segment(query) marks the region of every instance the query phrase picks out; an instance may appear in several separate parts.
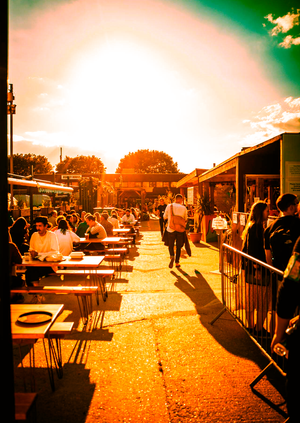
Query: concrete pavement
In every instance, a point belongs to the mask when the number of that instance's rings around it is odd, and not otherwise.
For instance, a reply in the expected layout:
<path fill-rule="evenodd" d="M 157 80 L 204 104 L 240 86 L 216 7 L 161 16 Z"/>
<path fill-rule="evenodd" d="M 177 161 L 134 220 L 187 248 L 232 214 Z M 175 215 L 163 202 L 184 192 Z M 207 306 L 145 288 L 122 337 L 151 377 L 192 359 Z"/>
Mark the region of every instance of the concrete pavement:
<path fill-rule="evenodd" d="M 182 269 L 168 269 L 169 258 L 167 249 L 161 241 L 156 219 L 142 224 L 141 236 L 136 247 L 131 250 L 125 273 L 109 286 L 109 295 L 106 303 L 94 304 L 93 329 L 85 331 L 80 321 L 75 297 L 65 295 L 46 295 L 46 302 L 65 303 L 65 309 L 60 320 L 75 321 L 75 330 L 63 343 L 64 377 L 60 380 L 56 378 L 56 390 L 52 393 L 49 384 L 42 343 L 38 342 L 35 347 L 37 368 L 35 372 L 38 396 L 38 422 L 160 422 L 266 422 L 279 423 L 285 420 L 285 412 L 283 380 L 275 370 L 264 377 L 253 392 L 249 385 L 267 363 L 265 358 L 240 326 L 225 312 L 213 326 L 209 322 L 222 309 L 220 276 L 210 272 L 218 268 L 218 252 L 217 247 L 202 243 L 192 246 L 192 257 L 181 258 Z M 63 283 L 56 277 L 47 278 L 47 284 L 68 284 L 72 281 L 66 277 Z M 20 368 L 16 368 L 16 386 L 19 391 L 23 390 Z M 19 360 L 15 351 L 16 366 Z"/>

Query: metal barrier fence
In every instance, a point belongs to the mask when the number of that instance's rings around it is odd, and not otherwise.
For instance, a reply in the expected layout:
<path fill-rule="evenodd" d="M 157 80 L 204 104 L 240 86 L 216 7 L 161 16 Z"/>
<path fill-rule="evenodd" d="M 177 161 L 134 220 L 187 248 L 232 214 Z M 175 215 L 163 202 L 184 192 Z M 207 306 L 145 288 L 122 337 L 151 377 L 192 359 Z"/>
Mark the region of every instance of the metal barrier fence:
<path fill-rule="evenodd" d="M 252 387 L 263 377 L 271 366 L 275 366 L 285 376 L 286 358 L 279 356 L 275 353 L 271 355 L 271 343 L 275 329 L 275 321 L 276 299 L 278 287 L 282 279 L 283 272 L 240 251 L 224 243 L 221 248 L 220 266 L 222 289 L 222 296 L 223 308 L 219 314 L 211 321 L 211 325 L 227 310 L 246 331 L 270 362 L 250 385 Z"/>

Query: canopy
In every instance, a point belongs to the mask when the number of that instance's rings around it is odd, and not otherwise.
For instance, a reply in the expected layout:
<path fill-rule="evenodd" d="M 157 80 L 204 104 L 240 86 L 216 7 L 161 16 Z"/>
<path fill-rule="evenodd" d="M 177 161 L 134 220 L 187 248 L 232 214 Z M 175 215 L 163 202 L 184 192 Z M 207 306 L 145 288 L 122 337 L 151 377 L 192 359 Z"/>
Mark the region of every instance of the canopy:
<path fill-rule="evenodd" d="M 48 193 L 49 193 L 53 192 L 62 194 L 65 193 L 71 193 L 73 192 L 73 188 L 60 185 L 52 184 L 45 182 L 33 180 L 21 179 L 10 177 L 7 178 L 9 184 L 12 185 L 18 185 L 30 187 L 34 187 L 38 188 L 39 192 Z"/>

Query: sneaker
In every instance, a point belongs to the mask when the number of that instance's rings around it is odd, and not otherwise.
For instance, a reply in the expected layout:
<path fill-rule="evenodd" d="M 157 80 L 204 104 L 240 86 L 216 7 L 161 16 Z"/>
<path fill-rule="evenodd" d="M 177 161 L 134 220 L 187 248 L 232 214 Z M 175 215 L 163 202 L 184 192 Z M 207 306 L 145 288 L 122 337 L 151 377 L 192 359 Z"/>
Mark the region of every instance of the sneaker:
<path fill-rule="evenodd" d="M 178 263 L 176 263 L 175 266 L 176 268 L 180 268 L 182 266 Z"/>
<path fill-rule="evenodd" d="M 174 257 L 171 257 L 170 259 L 169 268 L 172 268 L 174 263 Z"/>

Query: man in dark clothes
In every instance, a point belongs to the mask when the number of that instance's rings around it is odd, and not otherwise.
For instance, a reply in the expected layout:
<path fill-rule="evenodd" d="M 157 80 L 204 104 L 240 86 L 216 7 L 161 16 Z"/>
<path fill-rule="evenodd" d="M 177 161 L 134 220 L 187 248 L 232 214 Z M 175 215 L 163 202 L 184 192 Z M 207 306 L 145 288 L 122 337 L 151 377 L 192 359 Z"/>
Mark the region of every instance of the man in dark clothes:
<path fill-rule="evenodd" d="M 161 236 L 163 236 L 164 230 L 164 224 L 165 222 L 164 217 L 164 213 L 167 206 L 163 198 L 162 199 L 161 197 L 159 206 L 157 208 L 157 216 L 159 217 L 159 221 L 160 225 Z"/>
<path fill-rule="evenodd" d="M 276 205 L 280 213 L 280 217 L 277 219 L 267 227 L 264 234 L 266 258 L 268 264 L 273 266 L 278 269 L 284 271 L 287 265 L 295 244 L 300 234 L 300 220 L 297 214 L 298 210 L 298 204 L 299 202 L 296 195 L 290 193 L 286 193 L 277 198 Z"/>
<path fill-rule="evenodd" d="M 287 342 L 287 348 L 289 352 L 287 363 L 287 404 L 290 423 L 299 422 L 300 416 L 300 404 L 299 400 L 300 396 L 300 326 L 290 335 L 286 335 L 286 330 L 289 325 L 290 321 L 294 316 L 296 311 L 299 313 L 300 301 L 300 283 L 287 277 L 285 277 L 278 291 L 276 321 L 275 333 L 272 341 L 271 348 L 273 353 L 276 343 L 282 343 L 286 338 Z M 300 237 L 295 245 L 294 252 L 300 254 Z"/>

